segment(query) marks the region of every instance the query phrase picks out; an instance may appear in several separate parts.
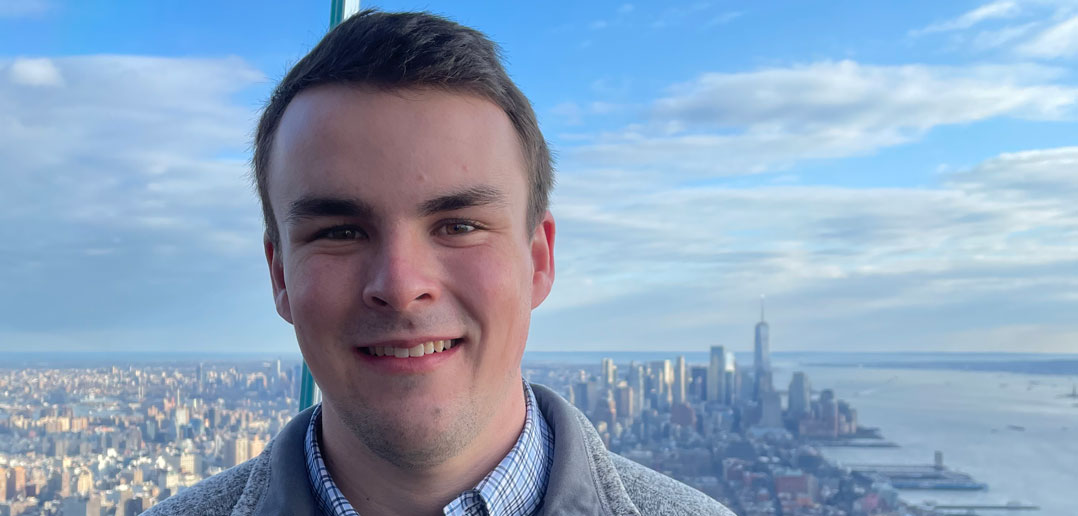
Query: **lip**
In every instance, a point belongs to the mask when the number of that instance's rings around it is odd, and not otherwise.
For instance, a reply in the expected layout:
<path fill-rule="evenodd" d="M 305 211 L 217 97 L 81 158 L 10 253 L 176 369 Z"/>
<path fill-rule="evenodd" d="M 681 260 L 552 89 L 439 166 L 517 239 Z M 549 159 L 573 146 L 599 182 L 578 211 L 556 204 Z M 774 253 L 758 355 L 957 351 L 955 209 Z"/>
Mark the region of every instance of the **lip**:
<path fill-rule="evenodd" d="M 453 340 L 455 346 L 458 341 L 463 341 L 463 337 L 437 336 L 426 336 L 417 338 L 388 340 L 384 341 L 367 343 L 361 346 L 357 346 L 357 348 L 367 348 L 376 346 L 389 347 L 404 347 L 408 348 L 413 347 L 418 344 L 440 340 Z"/>
<path fill-rule="evenodd" d="M 430 372 L 438 368 L 456 355 L 460 347 L 467 345 L 468 341 L 463 338 L 441 337 L 420 337 L 422 338 L 391 340 L 371 343 L 353 348 L 353 354 L 361 364 L 377 373 L 395 375 L 421 374 Z M 451 340 L 455 343 L 451 349 L 444 351 L 425 355 L 421 357 L 397 358 L 393 356 L 375 356 L 368 354 L 365 349 L 374 346 L 409 347 L 436 340 Z"/>

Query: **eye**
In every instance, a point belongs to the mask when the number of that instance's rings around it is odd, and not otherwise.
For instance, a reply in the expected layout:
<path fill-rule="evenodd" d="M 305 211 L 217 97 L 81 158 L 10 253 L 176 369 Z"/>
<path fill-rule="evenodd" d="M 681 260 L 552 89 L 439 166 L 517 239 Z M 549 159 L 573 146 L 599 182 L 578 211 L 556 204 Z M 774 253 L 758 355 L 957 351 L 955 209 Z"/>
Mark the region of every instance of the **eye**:
<path fill-rule="evenodd" d="M 315 239 L 339 240 L 343 241 L 363 239 L 366 235 L 362 230 L 354 226 L 336 226 L 322 230 L 315 235 Z"/>
<path fill-rule="evenodd" d="M 455 235 L 461 235 L 473 232 L 481 228 L 478 224 L 470 221 L 450 221 L 441 226 L 440 232 L 450 236 Z"/>

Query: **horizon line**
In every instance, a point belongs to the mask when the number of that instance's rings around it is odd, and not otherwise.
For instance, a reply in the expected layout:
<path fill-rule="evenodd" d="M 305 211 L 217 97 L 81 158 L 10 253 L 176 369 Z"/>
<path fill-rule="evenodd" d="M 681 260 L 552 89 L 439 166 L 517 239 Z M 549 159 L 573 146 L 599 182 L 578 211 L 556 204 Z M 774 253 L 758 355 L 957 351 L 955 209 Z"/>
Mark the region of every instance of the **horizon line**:
<path fill-rule="evenodd" d="M 104 355 L 109 354 L 129 354 L 136 355 L 145 354 L 187 356 L 196 355 L 219 356 L 294 356 L 301 357 L 300 351 L 276 352 L 245 350 L 231 351 L 209 350 L 181 351 L 165 350 L 0 350 L 0 354 L 21 355 L 82 354 Z M 973 351 L 951 350 L 876 350 L 857 351 L 820 349 L 822 350 L 787 350 L 771 351 L 771 355 L 828 353 L 861 354 L 952 354 L 973 355 L 1002 354 L 1025 355 L 1078 355 L 1078 351 L 1071 352 L 1061 351 Z M 524 353 L 608 353 L 612 354 L 635 353 L 663 353 L 672 355 L 698 353 L 709 353 L 709 348 L 704 349 L 676 350 L 645 349 L 641 350 L 613 349 L 559 350 L 533 350 L 525 349 Z M 751 348 L 744 350 L 731 350 L 735 353 L 752 354 Z"/>

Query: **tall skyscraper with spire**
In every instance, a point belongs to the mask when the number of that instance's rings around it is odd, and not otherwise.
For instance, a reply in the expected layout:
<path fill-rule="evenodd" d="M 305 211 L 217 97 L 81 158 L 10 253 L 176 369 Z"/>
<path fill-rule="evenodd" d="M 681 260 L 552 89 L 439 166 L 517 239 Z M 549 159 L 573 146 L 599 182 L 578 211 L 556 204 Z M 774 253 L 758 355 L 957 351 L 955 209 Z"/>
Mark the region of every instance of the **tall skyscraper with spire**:
<path fill-rule="evenodd" d="M 755 327 L 754 352 L 755 392 L 755 399 L 760 401 L 762 393 L 772 391 L 770 355 L 769 330 L 769 326 L 766 321 L 765 314 L 764 298 L 761 295 L 761 320 Z"/>
<path fill-rule="evenodd" d="M 760 321 L 755 327 L 754 354 L 754 369 L 757 373 L 763 371 L 770 372 L 769 326 L 765 318 L 765 308 L 763 298 L 761 296 L 761 314 Z"/>

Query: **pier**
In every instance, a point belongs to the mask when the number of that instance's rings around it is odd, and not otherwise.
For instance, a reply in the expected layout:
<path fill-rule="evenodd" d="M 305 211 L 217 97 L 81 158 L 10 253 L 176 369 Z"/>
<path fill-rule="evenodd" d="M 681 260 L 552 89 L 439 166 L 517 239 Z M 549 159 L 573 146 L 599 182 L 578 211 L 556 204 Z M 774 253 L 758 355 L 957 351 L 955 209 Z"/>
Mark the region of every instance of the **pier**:
<path fill-rule="evenodd" d="M 862 448 L 898 448 L 899 445 L 889 441 L 864 439 L 866 440 L 856 440 L 852 439 L 844 440 L 839 440 L 821 440 L 809 442 L 812 445 L 818 447 L 839 447 Z"/>
<path fill-rule="evenodd" d="M 976 511 L 1039 511 L 1041 507 L 1037 506 L 1013 502 L 1002 505 L 950 505 L 926 503 L 924 507 L 951 516 L 968 516 L 980 514 Z"/>
<path fill-rule="evenodd" d="M 983 490 L 989 488 L 987 484 L 975 481 L 970 475 L 962 472 L 948 469 L 943 463 L 943 457 L 942 452 L 937 451 L 935 455 L 935 463 L 930 465 L 878 464 L 846 464 L 853 474 L 865 477 L 874 481 L 882 481 L 888 483 L 897 489 L 926 490 L 966 490 L 970 491 Z"/>

